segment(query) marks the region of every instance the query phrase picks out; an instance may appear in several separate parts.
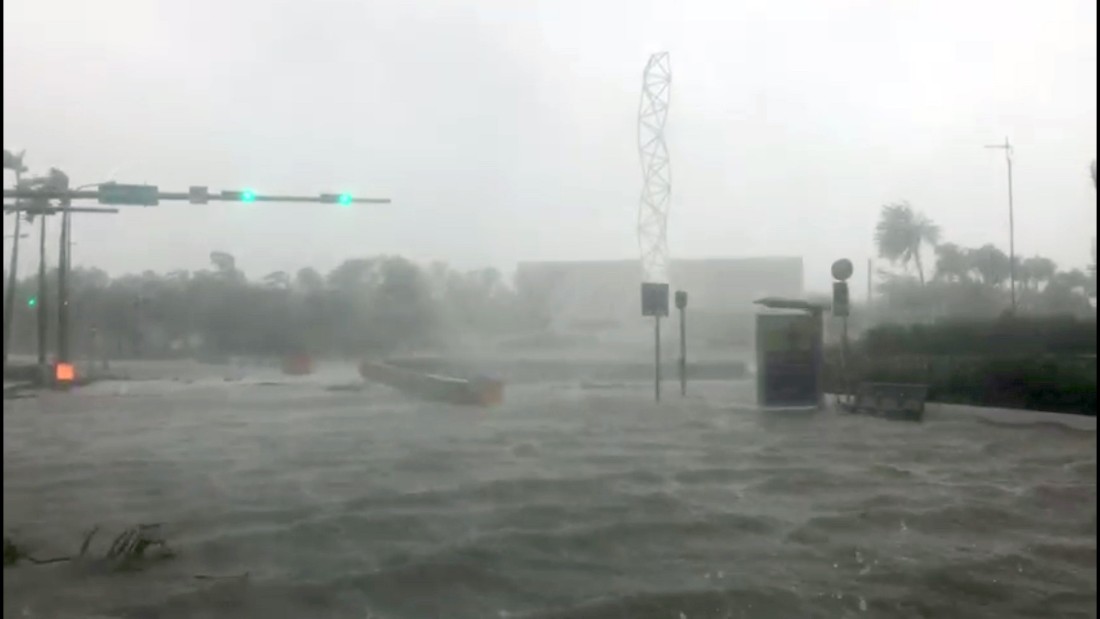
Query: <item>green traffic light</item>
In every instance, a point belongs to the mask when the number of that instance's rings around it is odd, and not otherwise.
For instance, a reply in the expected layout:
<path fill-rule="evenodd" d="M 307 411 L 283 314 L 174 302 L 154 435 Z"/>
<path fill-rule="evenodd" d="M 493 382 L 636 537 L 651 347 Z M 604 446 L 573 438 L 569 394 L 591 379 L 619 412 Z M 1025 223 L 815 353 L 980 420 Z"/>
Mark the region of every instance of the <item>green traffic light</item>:
<path fill-rule="evenodd" d="M 256 201 L 256 194 L 254 190 L 246 189 L 241 192 L 240 197 L 242 202 L 250 203 Z"/>
<path fill-rule="evenodd" d="M 346 206 L 352 204 L 352 198 L 351 194 L 347 193 L 340 193 L 337 199 L 338 204 Z"/>
<path fill-rule="evenodd" d="M 35 307 L 37 304 L 37 298 L 32 296 L 32 297 L 28 298 L 27 303 L 28 307 Z"/>

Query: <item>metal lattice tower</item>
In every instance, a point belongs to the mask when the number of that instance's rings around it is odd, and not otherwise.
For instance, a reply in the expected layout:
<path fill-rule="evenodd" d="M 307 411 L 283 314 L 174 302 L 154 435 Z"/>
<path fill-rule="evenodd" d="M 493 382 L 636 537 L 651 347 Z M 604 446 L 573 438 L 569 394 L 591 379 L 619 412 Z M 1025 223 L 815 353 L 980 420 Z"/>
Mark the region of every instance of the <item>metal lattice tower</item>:
<path fill-rule="evenodd" d="M 638 237 L 641 256 L 643 282 L 668 282 L 669 270 L 669 256 L 666 235 L 671 193 L 671 175 L 669 154 L 664 137 L 664 131 L 670 102 L 671 86 L 671 71 L 669 55 L 666 51 L 650 55 L 643 76 L 643 86 L 638 118 L 638 138 L 643 180 L 643 189 L 640 201 L 638 217 Z"/>

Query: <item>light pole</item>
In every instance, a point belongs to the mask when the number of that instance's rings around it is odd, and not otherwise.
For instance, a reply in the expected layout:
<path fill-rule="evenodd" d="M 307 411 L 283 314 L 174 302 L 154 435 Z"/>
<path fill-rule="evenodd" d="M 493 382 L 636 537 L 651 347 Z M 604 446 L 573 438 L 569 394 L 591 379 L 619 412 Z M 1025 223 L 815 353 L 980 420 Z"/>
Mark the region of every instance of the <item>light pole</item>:
<path fill-rule="evenodd" d="M 986 148 L 997 149 L 1001 149 L 1005 151 L 1007 170 L 1009 218 L 1010 230 L 1009 260 L 1010 276 L 1011 298 L 1011 311 L 1014 316 L 1017 308 L 1016 293 L 1016 267 L 1014 255 L 1014 224 L 1012 158 L 1013 149 L 1007 137 L 1006 136 L 1004 144 L 986 145 Z"/>

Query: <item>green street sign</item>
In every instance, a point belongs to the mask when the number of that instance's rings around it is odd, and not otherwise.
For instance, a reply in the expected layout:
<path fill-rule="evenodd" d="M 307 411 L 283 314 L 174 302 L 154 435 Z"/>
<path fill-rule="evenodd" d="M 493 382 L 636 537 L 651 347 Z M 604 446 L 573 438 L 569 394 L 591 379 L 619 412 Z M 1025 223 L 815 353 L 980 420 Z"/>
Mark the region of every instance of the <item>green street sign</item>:
<path fill-rule="evenodd" d="M 147 185 L 136 185 L 111 183 L 100 185 L 98 189 L 98 200 L 99 204 L 153 206 L 159 205 L 159 190 L 157 186 Z"/>

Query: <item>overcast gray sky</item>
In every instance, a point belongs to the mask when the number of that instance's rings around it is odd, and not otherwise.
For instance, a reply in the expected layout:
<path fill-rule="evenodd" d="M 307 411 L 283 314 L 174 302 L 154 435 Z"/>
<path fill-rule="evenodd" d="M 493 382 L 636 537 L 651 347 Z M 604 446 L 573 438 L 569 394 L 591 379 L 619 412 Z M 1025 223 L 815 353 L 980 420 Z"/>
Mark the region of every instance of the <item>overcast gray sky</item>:
<path fill-rule="evenodd" d="M 744 1 L 528 0 L 297 0 L 4 0 L 4 147 L 27 150 L 32 171 L 61 166 L 76 184 L 100 181 L 149 182 L 174 191 L 202 183 L 214 190 L 252 187 L 262 192 L 313 193 L 331 189 L 394 199 L 388 206 L 164 204 L 115 216 L 80 216 L 74 227 L 74 260 L 116 272 L 205 267 L 211 250 L 231 251 L 250 275 L 310 265 L 326 270 L 348 257 L 390 252 L 469 268 L 491 264 L 510 272 L 517 260 L 626 258 L 638 256 L 635 225 L 641 181 L 635 122 L 643 68 L 650 52 L 671 52 L 673 88 L 668 134 L 674 183 L 669 242 L 673 257 L 804 255 L 808 287 L 826 289 L 830 261 L 845 255 L 861 266 L 873 254 L 872 231 L 880 205 L 905 198 L 943 226 L 945 240 L 971 245 L 993 242 L 1007 249 L 1005 168 L 1002 153 L 981 148 L 1009 136 L 1016 145 L 1017 252 L 1048 255 L 1064 266 L 1085 266 L 1095 228 L 1095 194 L 1087 170 L 1096 150 L 1096 1 L 758 0 Z"/>

